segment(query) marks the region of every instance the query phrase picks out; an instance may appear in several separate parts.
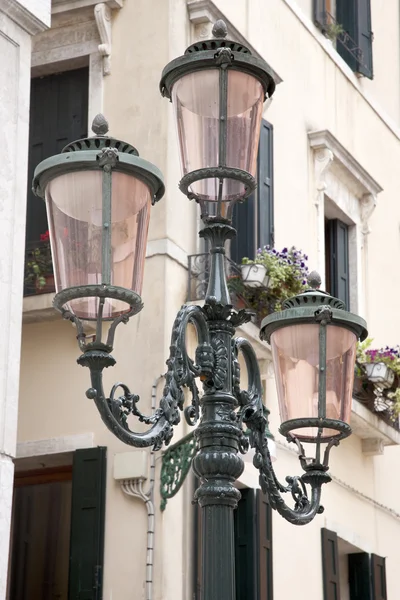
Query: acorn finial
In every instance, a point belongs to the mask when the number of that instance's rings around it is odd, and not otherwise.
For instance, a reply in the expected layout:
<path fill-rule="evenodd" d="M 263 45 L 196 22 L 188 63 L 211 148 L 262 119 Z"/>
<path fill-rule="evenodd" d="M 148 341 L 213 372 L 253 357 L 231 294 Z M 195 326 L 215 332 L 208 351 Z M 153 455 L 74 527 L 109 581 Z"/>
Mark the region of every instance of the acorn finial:
<path fill-rule="evenodd" d="M 108 122 L 102 114 L 97 114 L 93 120 L 92 125 L 92 130 L 95 135 L 101 136 L 105 136 L 109 130 L 109 126 Z"/>
<path fill-rule="evenodd" d="M 311 289 L 319 289 L 321 285 L 322 281 L 320 276 L 318 272 L 317 271 L 312 271 L 308 276 L 307 278 L 307 282 Z"/>
<path fill-rule="evenodd" d="M 221 19 L 220 19 L 215 22 L 215 23 L 212 30 L 212 33 L 215 38 L 224 38 L 226 37 L 228 32 L 227 29 L 226 23 Z"/>

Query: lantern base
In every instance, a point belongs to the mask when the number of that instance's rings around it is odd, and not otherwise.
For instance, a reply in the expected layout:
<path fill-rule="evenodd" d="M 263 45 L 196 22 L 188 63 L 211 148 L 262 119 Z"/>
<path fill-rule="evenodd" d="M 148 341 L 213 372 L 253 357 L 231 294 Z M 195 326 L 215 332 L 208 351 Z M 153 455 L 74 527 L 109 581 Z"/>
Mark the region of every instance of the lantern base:
<path fill-rule="evenodd" d="M 64 289 L 57 293 L 53 301 L 53 307 L 65 316 L 66 312 L 74 313 L 68 306 L 68 303 L 74 300 L 87 297 L 97 297 L 101 299 L 109 298 L 121 301 L 128 305 L 126 311 L 120 311 L 127 320 L 132 316 L 140 312 L 143 307 L 142 298 L 135 292 L 122 287 L 110 285 L 93 284 L 84 286 L 77 286 Z M 114 321 L 120 314 L 109 317 L 101 317 L 101 321 Z M 97 321 L 99 317 L 98 315 L 94 318 L 84 318 L 84 320 L 91 321 Z M 77 315 L 81 318 L 84 317 Z"/>
<path fill-rule="evenodd" d="M 194 199 L 201 204 L 204 202 L 232 202 L 241 201 L 248 197 L 256 188 L 257 184 L 255 178 L 248 172 L 242 169 L 227 167 L 210 167 L 192 171 L 184 175 L 179 184 L 179 189 L 190 199 Z M 189 189 L 192 184 L 204 179 L 214 179 L 219 180 L 222 184 L 226 181 L 233 180 L 242 183 L 244 187 L 243 192 L 236 194 L 232 194 L 226 197 L 211 197 L 207 195 L 195 193 L 192 189 Z"/>
<path fill-rule="evenodd" d="M 314 443 L 328 443 L 334 440 L 338 441 L 347 437 L 352 433 L 351 427 L 343 421 L 334 419 L 326 418 L 311 417 L 309 418 L 303 418 L 293 419 L 283 422 L 278 431 L 289 440 L 297 439 L 301 442 Z M 317 435 L 313 436 L 307 435 L 302 435 L 298 433 L 293 433 L 293 431 L 304 428 L 315 428 L 323 431 L 328 429 L 337 431 L 339 433 L 332 435 Z"/>

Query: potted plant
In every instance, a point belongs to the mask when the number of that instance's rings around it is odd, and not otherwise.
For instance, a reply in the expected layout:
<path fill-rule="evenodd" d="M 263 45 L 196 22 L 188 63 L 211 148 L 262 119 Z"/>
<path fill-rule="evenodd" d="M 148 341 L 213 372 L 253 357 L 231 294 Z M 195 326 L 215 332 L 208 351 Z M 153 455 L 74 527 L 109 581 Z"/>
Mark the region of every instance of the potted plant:
<path fill-rule="evenodd" d="M 36 293 L 44 293 L 54 291 L 54 278 L 49 235 L 49 231 L 47 231 L 41 235 L 39 244 L 31 249 L 28 249 L 27 254 L 27 258 L 25 266 L 25 274 L 24 281 L 25 285 L 32 286 Z"/>
<path fill-rule="evenodd" d="M 363 369 L 368 380 L 382 390 L 392 388 L 397 375 L 396 383 L 400 377 L 400 346 L 391 347 L 387 346 L 379 349 L 371 349 L 372 338 L 368 338 L 363 342 L 357 344 L 357 358 L 358 370 Z M 396 386 L 396 389 L 388 392 L 387 397 L 393 402 L 393 409 L 397 415 L 400 413 L 400 388 Z M 357 372 L 358 376 L 361 373 Z"/>
<path fill-rule="evenodd" d="M 268 297 L 275 300 L 275 310 L 279 310 L 282 302 L 286 299 L 299 293 L 305 289 L 307 282 L 308 269 L 307 264 L 308 256 L 293 246 L 279 251 L 269 246 L 265 246 L 257 250 L 256 258 L 252 261 L 244 257 L 242 265 L 254 264 L 265 267 L 266 275 L 266 279 L 264 279 L 264 288 L 268 288 Z"/>

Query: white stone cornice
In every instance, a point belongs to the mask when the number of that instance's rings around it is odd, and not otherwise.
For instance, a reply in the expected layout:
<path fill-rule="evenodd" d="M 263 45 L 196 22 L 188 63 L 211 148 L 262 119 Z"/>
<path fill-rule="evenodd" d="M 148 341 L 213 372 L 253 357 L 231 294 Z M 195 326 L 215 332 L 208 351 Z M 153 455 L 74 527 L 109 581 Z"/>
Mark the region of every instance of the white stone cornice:
<path fill-rule="evenodd" d="M 20 2 L 17 0 L 0 0 L 0 12 L 4 12 L 7 16 L 15 22 L 24 30 L 32 36 L 37 34 L 49 28 L 50 26 L 50 0 L 43 0 L 43 2 L 33 2 L 28 9 L 24 3 Z"/>
<path fill-rule="evenodd" d="M 99 0 L 52 0 L 52 14 L 56 14 L 73 10 L 85 8 L 94 6 L 99 3 Z M 115 9 L 122 8 L 123 4 L 123 0 L 104 0 L 104 4 L 105 4 L 111 9 Z"/>
<path fill-rule="evenodd" d="M 205 39 L 211 37 L 211 30 L 214 23 L 219 19 L 223 19 L 227 26 L 229 38 L 246 46 L 254 56 L 265 60 L 240 32 L 227 18 L 211 0 L 187 0 L 187 7 L 190 21 L 195 27 L 194 35 L 195 39 Z M 282 79 L 270 65 L 268 65 L 276 84 L 282 83 Z"/>
<path fill-rule="evenodd" d="M 186 269 L 188 268 L 188 254 L 174 242 L 168 238 L 164 238 L 160 239 L 152 240 L 147 243 L 146 258 L 149 258 L 154 256 L 161 255 L 167 256 L 182 266 Z"/>
<path fill-rule="evenodd" d="M 318 159 L 318 153 L 328 150 L 333 154 L 333 161 L 330 161 L 329 166 L 331 167 L 335 166 L 342 171 L 345 176 L 346 182 L 355 192 L 358 198 L 361 199 L 366 195 L 371 195 L 376 199 L 377 194 L 383 189 L 376 181 L 344 147 L 330 131 L 326 130 L 316 131 L 308 133 L 311 148 L 316 152 L 315 158 Z"/>

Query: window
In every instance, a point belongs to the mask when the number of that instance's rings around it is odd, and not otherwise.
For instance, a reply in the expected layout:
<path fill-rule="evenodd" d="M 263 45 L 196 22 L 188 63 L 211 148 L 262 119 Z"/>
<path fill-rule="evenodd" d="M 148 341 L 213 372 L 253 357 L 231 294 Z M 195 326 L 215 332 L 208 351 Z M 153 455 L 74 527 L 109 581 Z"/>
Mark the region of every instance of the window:
<path fill-rule="evenodd" d="M 336 42 L 336 50 L 353 71 L 372 79 L 373 75 L 372 47 L 373 35 L 371 29 L 371 11 L 370 0 L 314 0 L 314 21 L 317 27 L 326 35 Z"/>
<path fill-rule="evenodd" d="M 325 219 L 325 269 L 326 291 L 335 297 L 341 299 L 345 304 L 348 309 L 350 305 L 349 282 L 349 229 L 347 224 L 338 219 Z"/>
<path fill-rule="evenodd" d="M 387 600 L 385 563 L 385 559 L 374 554 L 368 554 L 337 536 L 336 532 L 325 529 L 321 529 L 322 547 L 323 587 L 323 600 Z"/>
<path fill-rule="evenodd" d="M 230 258 L 239 265 L 244 257 L 254 258 L 257 248 L 266 245 L 274 245 L 273 184 L 273 126 L 265 120 L 262 120 L 260 135 L 257 169 L 257 188 L 253 194 L 242 203 L 238 203 L 234 208 L 233 225 L 237 230 L 237 235 L 231 243 Z"/>
<path fill-rule="evenodd" d="M 92 448 L 75 451 L 72 465 L 16 473 L 13 506 L 12 526 L 7 600 L 24 600 L 54 598 L 65 600 L 84 597 L 93 600 L 100 600 L 102 596 L 102 573 L 104 537 L 106 448 Z"/>
<path fill-rule="evenodd" d="M 241 492 L 241 498 L 234 513 L 235 574 L 236 582 L 236 600 L 273 600 L 272 551 L 272 510 L 268 502 L 267 496 L 259 489 L 243 488 Z M 197 505 L 196 536 L 196 566 L 197 570 L 195 599 L 200 600 L 201 583 L 200 579 L 201 567 L 201 511 Z"/>

